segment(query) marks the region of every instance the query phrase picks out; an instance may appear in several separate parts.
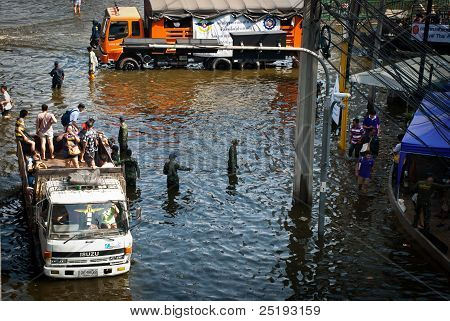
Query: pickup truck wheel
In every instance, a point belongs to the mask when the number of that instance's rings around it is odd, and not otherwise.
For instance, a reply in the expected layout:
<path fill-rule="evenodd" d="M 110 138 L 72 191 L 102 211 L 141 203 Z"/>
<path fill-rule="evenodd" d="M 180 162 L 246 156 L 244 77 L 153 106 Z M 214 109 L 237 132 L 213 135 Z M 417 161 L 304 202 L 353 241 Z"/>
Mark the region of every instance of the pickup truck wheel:
<path fill-rule="evenodd" d="M 134 58 L 130 57 L 126 57 L 121 60 L 119 64 L 119 69 L 126 71 L 138 70 L 139 68 L 139 63 Z"/>

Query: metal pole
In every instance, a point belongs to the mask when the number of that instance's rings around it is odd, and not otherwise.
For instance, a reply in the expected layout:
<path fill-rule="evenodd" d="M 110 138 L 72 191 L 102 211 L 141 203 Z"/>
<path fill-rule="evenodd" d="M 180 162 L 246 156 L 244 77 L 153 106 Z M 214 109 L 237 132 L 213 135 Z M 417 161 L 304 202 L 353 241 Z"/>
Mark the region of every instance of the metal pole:
<path fill-rule="evenodd" d="M 330 151 L 330 141 L 331 123 L 330 118 L 333 108 L 337 102 L 333 102 L 329 108 L 330 100 L 328 96 L 324 104 L 322 143 L 322 151 L 320 167 L 321 171 L 320 178 L 320 193 L 319 206 L 318 229 L 318 233 L 319 237 L 323 237 L 324 233 L 325 210 L 326 194 L 328 178 L 328 166 Z"/>
<path fill-rule="evenodd" d="M 428 0 L 427 5 L 425 21 L 425 24 L 423 38 L 423 42 L 424 46 L 426 46 L 428 42 L 429 29 L 430 21 L 430 17 L 432 8 L 433 0 Z M 424 49 L 421 55 L 421 57 L 418 82 L 418 90 L 422 86 L 424 75 L 425 65 L 426 53 Z"/>
<path fill-rule="evenodd" d="M 317 59 L 301 51 L 300 58 L 300 63 L 298 89 L 296 124 L 295 140 L 294 144 L 295 148 L 293 200 L 294 204 L 301 202 L 312 206 L 313 165 L 314 141 L 314 131 L 316 108 Z M 319 19 L 317 19 L 320 9 L 320 2 L 317 0 L 305 0 L 304 5 L 304 15 L 303 26 L 302 47 L 313 51 L 316 50 L 316 42 L 319 32 Z"/>

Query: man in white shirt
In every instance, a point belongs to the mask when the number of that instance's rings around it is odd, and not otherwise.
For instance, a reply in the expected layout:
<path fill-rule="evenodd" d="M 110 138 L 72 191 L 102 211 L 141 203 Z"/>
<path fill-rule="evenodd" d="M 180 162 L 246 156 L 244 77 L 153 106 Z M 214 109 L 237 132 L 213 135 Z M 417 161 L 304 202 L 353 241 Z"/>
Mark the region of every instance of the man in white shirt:
<path fill-rule="evenodd" d="M 46 143 L 48 142 L 50 154 L 50 158 L 53 159 L 54 157 L 54 149 L 53 140 L 54 136 L 53 129 L 52 125 L 57 122 L 56 118 L 52 113 L 48 112 L 48 106 L 44 103 L 41 108 L 42 112 L 38 114 L 36 121 L 36 134 L 40 137 L 41 145 L 41 158 L 46 161 Z"/>
<path fill-rule="evenodd" d="M 93 79 L 95 74 L 96 68 L 98 65 L 98 61 L 96 56 L 93 50 L 92 51 L 92 47 L 87 47 L 87 48 L 89 55 L 89 75 L 91 79 Z"/>
<path fill-rule="evenodd" d="M 1 92 L 3 97 L 1 101 L 0 102 L 0 108 L 2 116 L 6 118 L 7 117 L 9 117 L 9 113 L 12 107 L 11 100 L 10 96 L 7 91 L 7 87 L 4 85 L 2 85 L 1 88 Z"/>

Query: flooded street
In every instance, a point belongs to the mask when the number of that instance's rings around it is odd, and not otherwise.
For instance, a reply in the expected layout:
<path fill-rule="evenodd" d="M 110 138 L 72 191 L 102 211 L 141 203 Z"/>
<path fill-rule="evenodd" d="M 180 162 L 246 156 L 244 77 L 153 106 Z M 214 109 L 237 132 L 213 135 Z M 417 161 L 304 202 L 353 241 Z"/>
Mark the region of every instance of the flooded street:
<path fill-rule="evenodd" d="M 448 277 L 412 246 L 402 233 L 391 210 L 386 193 L 390 150 L 400 129 L 380 114 L 382 123 L 381 152 L 375 166 L 375 176 L 367 196 L 358 195 L 353 162 L 340 155 L 332 142 L 329 202 L 325 239 L 320 243 L 317 238 L 317 205 L 311 214 L 291 205 L 294 152 L 293 146 L 296 107 L 298 70 L 281 68 L 253 71 L 160 70 L 129 72 L 101 69 L 92 83 L 87 77 L 87 51 L 92 19 L 101 19 L 106 6 L 112 5 L 114 1 L 83 1 L 81 17 L 74 16 L 69 2 L 7 0 L 0 4 L 0 83 L 6 83 L 15 102 L 12 119 L 0 119 L 0 199 L 2 300 L 350 300 L 441 300 L 450 298 Z M 111 136 L 117 136 L 119 115 L 126 117 L 130 133 L 130 144 L 141 166 L 141 177 L 132 207 L 142 206 L 143 223 L 134 230 L 133 262 L 130 273 L 117 277 L 71 281 L 51 280 L 40 274 L 32 255 L 31 241 L 25 224 L 15 152 L 14 119 L 23 107 L 30 111 L 26 127 L 31 128 L 43 102 L 48 104 L 58 120 L 67 108 L 76 106 L 81 101 L 88 107 L 83 119 L 94 116 L 96 128 Z M 168 198 L 163 165 L 170 151 L 178 151 L 180 163 L 193 168 L 192 172 L 180 172 L 181 192 L 175 199 Z M 233 138 L 238 139 L 238 183 L 229 182 L 227 174 L 228 149 Z M 67 74 L 61 93 L 52 93 L 49 73 L 56 59 Z M 350 117 L 363 116 L 365 102 L 357 94 L 352 101 Z M 316 135 L 315 174 L 318 179 L 320 153 L 320 135 Z M 136 5 L 143 13 L 141 0 L 121 1 L 120 5 Z M 391 116 L 400 120 L 401 111 L 390 111 Z M 316 133 L 321 133 L 319 116 Z"/>

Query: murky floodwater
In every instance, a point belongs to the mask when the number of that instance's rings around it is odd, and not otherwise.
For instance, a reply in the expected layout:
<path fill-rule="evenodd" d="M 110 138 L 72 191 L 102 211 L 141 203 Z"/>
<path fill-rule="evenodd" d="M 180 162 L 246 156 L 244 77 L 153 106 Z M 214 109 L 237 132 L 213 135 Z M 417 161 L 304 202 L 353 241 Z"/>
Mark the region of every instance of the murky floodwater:
<path fill-rule="evenodd" d="M 368 196 L 361 196 L 356 192 L 352 163 L 339 155 L 333 146 L 332 156 L 331 186 L 326 235 L 323 243 L 317 241 L 316 205 L 312 215 L 291 205 L 293 162 L 293 132 L 295 116 L 297 70 L 281 69 L 224 72 L 169 70 L 126 73 L 102 69 L 93 83 L 87 79 L 85 48 L 89 40 L 91 19 L 101 17 L 104 7 L 114 1 L 85 1 L 81 17 L 74 17 L 68 2 L 55 5 L 53 1 L 7 1 L 0 2 L 0 81 L 13 87 L 10 92 L 16 102 L 13 117 L 22 108 L 30 109 L 29 128 L 42 103 L 48 103 L 59 118 L 65 109 L 83 101 L 88 105 L 88 116 L 95 115 L 97 128 L 116 136 L 118 115 L 126 115 L 129 124 L 131 145 L 140 162 L 142 175 L 134 204 L 143 208 L 144 222 L 134 233 L 134 260 L 131 272 L 124 276 L 102 279 L 67 281 L 57 281 L 41 276 L 32 257 L 30 239 L 24 224 L 13 138 L 14 119 L 0 121 L 0 205 L 2 264 L 2 299 L 7 300 L 160 300 L 243 299 L 247 300 L 322 299 L 444 299 L 450 296 L 447 276 L 411 247 L 400 231 L 391 212 L 386 193 L 388 150 L 398 130 L 394 123 L 384 121 L 382 142 L 384 148 L 376 165 L 376 175 Z M 170 150 L 179 152 L 180 162 L 193 167 L 193 171 L 181 174 L 181 192 L 175 199 L 168 199 L 162 165 Z M 227 152 L 231 138 L 240 139 L 238 162 L 240 166 L 237 185 L 229 181 L 226 172 Z M 67 74 L 61 93 L 52 94 L 48 75 L 54 60 L 59 60 Z M 365 106 L 357 95 L 353 102 L 351 116 L 362 115 Z M 140 5 L 140 1 L 122 1 L 121 4 Z M 401 114 L 390 111 L 397 118 Z"/>

